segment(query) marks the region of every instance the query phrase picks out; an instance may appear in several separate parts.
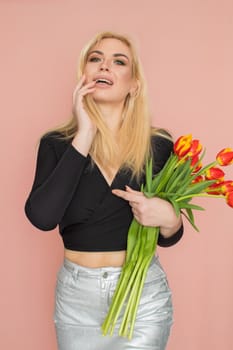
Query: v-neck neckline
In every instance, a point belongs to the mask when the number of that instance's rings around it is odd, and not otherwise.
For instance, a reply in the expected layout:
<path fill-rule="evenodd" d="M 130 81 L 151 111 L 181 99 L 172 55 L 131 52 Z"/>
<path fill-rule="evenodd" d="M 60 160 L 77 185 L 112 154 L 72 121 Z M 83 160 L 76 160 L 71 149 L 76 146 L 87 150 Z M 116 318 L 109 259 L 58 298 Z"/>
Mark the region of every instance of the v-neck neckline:
<path fill-rule="evenodd" d="M 98 172 L 110 190 L 114 184 L 117 177 L 119 173 L 119 170 L 117 171 L 112 179 L 111 183 L 109 183 L 104 175 L 98 165 L 94 162 L 94 166 L 95 166 Z"/>
<path fill-rule="evenodd" d="M 101 170 L 97 163 L 93 160 L 93 159 L 89 154 L 90 161 L 93 162 L 94 166 L 102 179 L 103 179 L 105 183 L 109 189 L 112 189 L 112 187 L 114 184 L 120 172 L 120 170 L 119 168 L 112 179 L 111 183 L 109 183 L 104 175 Z"/>

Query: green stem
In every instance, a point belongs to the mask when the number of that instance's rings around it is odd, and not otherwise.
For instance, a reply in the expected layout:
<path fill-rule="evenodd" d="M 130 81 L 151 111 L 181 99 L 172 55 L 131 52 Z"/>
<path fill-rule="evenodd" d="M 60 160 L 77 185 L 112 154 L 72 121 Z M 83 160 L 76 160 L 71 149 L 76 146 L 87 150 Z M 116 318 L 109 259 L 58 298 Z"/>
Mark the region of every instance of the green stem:
<path fill-rule="evenodd" d="M 130 322 L 131 314 L 131 310 L 132 306 L 134 303 L 135 294 L 138 288 L 138 279 L 139 281 L 142 270 L 141 272 L 141 266 L 143 261 L 142 257 L 139 262 L 139 268 L 135 277 L 135 278 L 132 289 L 131 290 L 130 295 L 127 302 L 127 306 L 125 310 L 123 318 L 119 332 L 119 335 L 123 336 L 127 336 L 127 333 Z"/>
<path fill-rule="evenodd" d="M 130 339 L 132 339 L 133 332 L 135 323 L 136 317 L 137 312 L 141 296 L 144 285 L 145 280 L 147 273 L 149 267 L 154 254 L 151 254 L 153 255 L 146 259 L 142 272 L 143 271 L 142 277 L 140 283 L 137 293 L 136 300 L 134 304 L 133 311 L 133 313 L 131 317 L 131 322 L 130 329 L 128 337 Z"/>
<path fill-rule="evenodd" d="M 222 195 L 217 195 L 204 193 L 201 193 L 197 194 L 191 194 L 181 197 L 180 197 L 174 201 L 179 202 L 189 198 L 196 197 L 207 197 L 220 198 L 224 198 L 224 196 Z"/>
<path fill-rule="evenodd" d="M 102 325 L 103 336 L 104 334 L 105 336 L 108 332 L 110 327 L 113 321 L 112 321 L 115 317 L 118 311 L 120 312 L 123 305 L 123 303 L 119 308 L 119 300 L 121 300 L 122 296 L 125 292 L 126 288 L 131 277 L 132 271 L 134 267 L 134 262 L 131 261 L 131 262 L 127 264 L 122 271 L 121 275 L 120 280 L 115 291 L 113 299 L 111 303 L 111 305 L 107 315 Z"/>
<path fill-rule="evenodd" d="M 125 326 L 128 322 L 128 316 L 127 318 L 128 309 L 129 309 L 134 290 L 139 272 L 140 267 L 143 256 L 145 243 L 145 237 L 146 233 L 145 232 L 145 228 L 143 228 L 142 234 L 140 242 L 140 248 L 137 259 L 136 263 L 134 266 L 133 271 L 131 271 L 133 277 L 134 276 L 135 276 L 130 293 L 129 300 L 128 298 L 127 305 L 126 310 L 125 310 L 122 323 L 120 329 L 119 334 L 122 333 L 124 333 Z M 131 281 L 127 282 L 130 283 L 130 282 Z"/>
<path fill-rule="evenodd" d="M 138 269 L 137 263 L 135 267 L 132 272 L 131 270 L 131 275 L 128 281 L 126 288 L 120 297 L 119 303 L 118 305 L 118 300 L 116 301 L 117 307 L 116 314 L 115 312 L 115 317 L 113 318 L 111 330 L 111 336 L 113 333 L 113 331 L 121 310 L 126 299 L 130 291 L 132 285 L 135 279 L 136 274 Z"/>
<path fill-rule="evenodd" d="M 102 325 L 102 329 L 103 335 L 107 334 L 115 318 L 118 314 L 120 300 L 126 296 L 124 296 L 127 286 L 132 275 L 132 271 L 134 270 L 140 250 L 142 249 L 141 243 L 141 239 L 143 230 L 143 227 L 136 222 L 135 221 L 133 227 L 132 225 L 128 236 L 127 251 L 128 254 L 128 247 L 130 247 L 130 253 L 131 251 L 130 258 L 126 256 L 126 261 L 124 265 L 115 291 L 111 303 L 110 308 L 106 317 Z M 133 232 L 138 237 L 136 241 Z M 124 304 L 120 304 L 120 310 Z M 134 228 L 137 232 L 135 233 Z"/>
<path fill-rule="evenodd" d="M 135 279 L 135 290 L 136 291 L 132 290 L 132 297 L 128 313 L 128 320 L 125 326 L 125 330 L 124 335 L 131 339 L 132 338 L 136 316 L 140 300 L 144 284 L 145 278 L 146 278 L 148 269 L 155 252 L 159 233 L 159 227 L 154 228 L 148 227 L 145 233 L 146 237 L 146 243 L 144 247 L 143 255 L 141 260 L 140 269 L 137 275 L 137 279 Z M 128 332 L 129 326 L 130 328 Z"/>

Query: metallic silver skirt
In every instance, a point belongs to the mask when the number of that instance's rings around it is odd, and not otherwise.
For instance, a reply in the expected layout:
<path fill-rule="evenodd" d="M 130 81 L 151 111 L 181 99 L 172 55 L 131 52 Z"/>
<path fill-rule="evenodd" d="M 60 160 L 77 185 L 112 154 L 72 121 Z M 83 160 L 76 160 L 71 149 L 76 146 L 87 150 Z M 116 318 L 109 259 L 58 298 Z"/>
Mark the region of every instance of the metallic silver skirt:
<path fill-rule="evenodd" d="M 118 327 L 120 326 L 121 318 L 119 321 L 113 336 L 103 336 L 101 332 L 101 325 L 104 320 L 109 308 L 114 291 L 121 271 L 119 267 L 88 268 L 80 266 L 65 259 L 61 268 L 58 272 L 56 290 L 54 320 L 56 328 L 58 347 L 59 350 L 128 350 L 132 349 L 143 350 L 165 350 L 173 320 L 172 319 L 173 312 L 172 307 L 171 292 L 167 280 L 166 275 L 159 262 L 158 257 L 155 257 L 150 265 L 141 298 L 134 330 L 133 338 L 130 340 L 118 336 Z"/>

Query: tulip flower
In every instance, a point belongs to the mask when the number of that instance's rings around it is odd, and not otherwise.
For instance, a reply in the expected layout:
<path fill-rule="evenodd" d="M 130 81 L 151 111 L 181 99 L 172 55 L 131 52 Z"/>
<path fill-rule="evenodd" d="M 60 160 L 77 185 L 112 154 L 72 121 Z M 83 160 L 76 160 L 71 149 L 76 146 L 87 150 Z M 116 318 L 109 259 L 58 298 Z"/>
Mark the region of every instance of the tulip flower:
<path fill-rule="evenodd" d="M 192 157 L 191 166 L 192 168 L 193 166 L 193 168 L 192 172 L 195 173 L 196 173 L 202 168 L 202 164 L 197 162 L 199 162 L 199 157 L 196 153 L 196 155 Z"/>
<path fill-rule="evenodd" d="M 188 135 L 179 137 L 175 143 L 174 144 L 174 153 L 180 158 L 184 157 L 189 151 L 191 149 L 192 143 L 192 135 L 190 134 Z"/>
<path fill-rule="evenodd" d="M 233 164 L 233 149 L 229 148 L 225 148 L 219 152 L 216 157 L 216 159 L 219 165 L 223 166 L 227 166 L 228 165 Z"/>
<path fill-rule="evenodd" d="M 226 194 L 226 201 L 229 206 L 233 208 L 233 191 L 229 192 Z"/>
<path fill-rule="evenodd" d="M 195 140 L 192 141 L 191 146 L 187 154 L 187 156 L 194 157 L 198 155 L 202 150 L 202 144 L 201 146 L 200 141 L 195 139 Z"/>
<path fill-rule="evenodd" d="M 232 192 L 233 190 L 233 181 L 231 180 L 226 180 L 228 181 L 219 182 L 215 183 L 208 187 L 208 189 L 207 193 L 212 194 L 225 195 L 229 192 Z"/>
<path fill-rule="evenodd" d="M 220 195 L 224 194 L 222 192 L 222 188 L 220 183 L 215 183 L 211 185 L 207 188 L 206 193 L 213 195 Z"/>
<path fill-rule="evenodd" d="M 205 176 L 207 180 L 217 180 L 222 181 L 224 177 L 225 173 L 219 168 L 216 167 L 212 167 L 210 168 L 206 171 L 206 175 Z"/>
<path fill-rule="evenodd" d="M 227 180 L 229 181 L 225 181 L 218 185 L 221 185 L 221 189 L 223 195 L 224 193 L 224 195 L 228 193 L 229 192 L 233 191 L 233 181 L 231 180 Z"/>
<path fill-rule="evenodd" d="M 199 183 L 203 181 L 204 179 L 202 175 L 200 175 L 196 177 L 194 178 L 196 179 L 192 180 L 192 184 Z"/>

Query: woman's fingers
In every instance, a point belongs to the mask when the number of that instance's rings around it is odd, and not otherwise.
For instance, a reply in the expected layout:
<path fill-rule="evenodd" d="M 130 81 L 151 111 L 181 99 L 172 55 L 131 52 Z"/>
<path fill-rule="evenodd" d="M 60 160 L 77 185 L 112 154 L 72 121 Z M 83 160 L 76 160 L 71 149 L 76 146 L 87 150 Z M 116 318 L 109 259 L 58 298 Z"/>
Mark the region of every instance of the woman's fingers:
<path fill-rule="evenodd" d="M 77 89 L 81 88 L 85 81 L 86 77 L 87 76 L 83 75 L 82 76 L 78 82 L 76 86 Z"/>
<path fill-rule="evenodd" d="M 97 130 L 95 123 L 94 123 L 85 107 L 84 100 L 84 96 L 91 93 L 95 91 L 96 87 L 95 86 L 96 82 L 94 81 L 93 81 L 86 83 L 86 79 L 85 75 L 83 75 L 77 84 L 73 93 L 73 105 L 72 110 L 73 114 L 76 118 L 78 123 L 78 131 L 79 137 L 82 133 L 84 136 L 83 140 L 87 134 L 88 135 L 90 143 L 92 142 Z"/>
<path fill-rule="evenodd" d="M 129 202 L 130 206 L 135 210 L 140 211 L 140 207 L 142 207 L 142 204 L 145 198 L 142 192 L 132 190 L 130 191 L 126 191 L 115 189 L 117 190 L 112 190 L 112 193 L 121 198 Z"/>
<path fill-rule="evenodd" d="M 128 192 L 122 190 L 114 189 L 116 190 L 112 190 L 112 193 L 121 198 L 129 202 L 136 202 L 139 196 L 137 194 Z"/>
<path fill-rule="evenodd" d="M 73 102 L 75 99 L 75 97 L 77 93 L 82 87 L 86 78 L 84 74 L 78 82 L 74 90 L 73 95 Z"/>
<path fill-rule="evenodd" d="M 74 92 L 73 93 L 73 101 L 75 104 L 76 98 L 76 97 L 80 97 L 82 100 L 82 97 L 89 93 L 93 92 L 95 90 L 95 86 L 96 82 L 94 81 L 88 83 L 84 85 L 83 85 L 85 80 L 83 76 L 82 78 L 79 82 L 75 88 Z"/>
<path fill-rule="evenodd" d="M 134 217 L 138 222 L 142 224 L 146 224 L 146 218 L 148 215 L 148 200 L 144 195 L 142 192 L 137 191 L 133 190 L 130 188 L 126 188 L 126 191 L 121 190 L 117 189 L 116 190 L 112 190 L 112 193 L 121 198 L 129 202 L 129 204 L 131 207 Z"/>
<path fill-rule="evenodd" d="M 125 188 L 126 186 L 126 191 L 132 193 L 133 193 L 139 196 L 144 196 L 144 194 L 140 191 L 133 190 L 133 189 L 126 185 Z"/>

